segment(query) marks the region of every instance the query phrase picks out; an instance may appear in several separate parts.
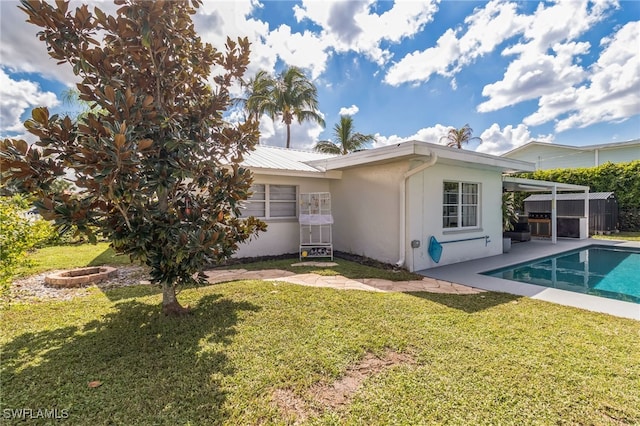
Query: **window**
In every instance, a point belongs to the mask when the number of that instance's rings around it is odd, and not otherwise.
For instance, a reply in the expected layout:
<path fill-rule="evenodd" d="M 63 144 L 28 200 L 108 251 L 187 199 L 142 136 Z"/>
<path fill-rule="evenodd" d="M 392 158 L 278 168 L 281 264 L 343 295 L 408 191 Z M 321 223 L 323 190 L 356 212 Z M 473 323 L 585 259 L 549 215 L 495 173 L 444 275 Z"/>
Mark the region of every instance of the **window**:
<path fill-rule="evenodd" d="M 477 227 L 479 224 L 478 215 L 479 217 L 479 185 L 474 183 L 456 182 L 444 182 L 443 191 L 443 228 L 447 229 L 456 228 Z"/>
<path fill-rule="evenodd" d="M 297 217 L 297 190 L 296 186 L 290 185 L 253 184 L 251 188 L 253 194 L 245 203 L 242 215 L 244 217 L 253 216 L 261 218 L 293 218 Z"/>
<path fill-rule="evenodd" d="M 255 184 L 251 186 L 251 190 L 252 194 L 247 200 L 244 204 L 244 209 L 242 212 L 242 216 L 245 217 L 253 216 L 258 217 L 266 217 L 266 186 L 263 184 Z"/>

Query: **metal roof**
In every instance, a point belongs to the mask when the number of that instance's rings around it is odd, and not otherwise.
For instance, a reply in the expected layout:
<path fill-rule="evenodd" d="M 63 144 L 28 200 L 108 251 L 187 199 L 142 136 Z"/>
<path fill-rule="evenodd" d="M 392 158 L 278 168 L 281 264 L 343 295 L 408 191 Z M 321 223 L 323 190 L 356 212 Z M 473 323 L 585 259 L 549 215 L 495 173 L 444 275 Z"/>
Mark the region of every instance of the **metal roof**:
<path fill-rule="evenodd" d="M 326 159 L 336 155 L 322 153 L 283 148 L 270 146 L 259 145 L 252 151 L 244 155 L 243 166 L 252 168 L 278 170 L 292 171 L 315 172 L 320 173 L 324 171 L 305 163 L 310 161 Z"/>
<path fill-rule="evenodd" d="M 499 170 L 503 172 L 526 171 L 535 171 L 535 164 L 524 161 L 505 158 L 498 156 L 461 149 L 453 148 L 442 145 L 414 140 L 367 150 L 364 150 L 334 157 L 324 161 L 315 161 L 310 164 L 324 170 L 340 170 L 363 165 L 381 164 L 402 159 L 421 158 L 436 156 L 438 164 L 460 165 L 475 168 Z"/>
<path fill-rule="evenodd" d="M 461 165 L 478 168 L 497 170 L 504 172 L 521 171 L 534 171 L 536 167 L 533 163 L 459 149 L 450 148 L 445 146 L 419 141 L 408 141 L 399 144 L 351 153 L 347 155 L 338 155 L 261 145 L 257 146 L 255 150 L 245 154 L 242 165 L 252 169 L 257 173 L 340 178 L 343 169 L 365 165 L 381 164 L 402 159 L 433 157 L 437 158 L 438 163 Z"/>
<path fill-rule="evenodd" d="M 560 193 L 555 196 L 558 201 L 563 200 L 584 200 L 584 193 Z M 589 194 L 589 200 L 607 199 L 613 196 L 615 194 L 612 192 L 594 192 Z M 551 194 L 532 194 L 523 201 L 550 201 L 552 196 Z"/>

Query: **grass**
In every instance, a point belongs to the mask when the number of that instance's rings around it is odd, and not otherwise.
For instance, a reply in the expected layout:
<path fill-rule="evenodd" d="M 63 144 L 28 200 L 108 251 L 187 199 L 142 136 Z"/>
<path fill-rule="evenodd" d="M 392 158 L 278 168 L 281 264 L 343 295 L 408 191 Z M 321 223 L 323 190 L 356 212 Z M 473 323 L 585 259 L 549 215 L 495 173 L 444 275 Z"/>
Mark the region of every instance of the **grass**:
<path fill-rule="evenodd" d="M 353 279 L 369 278 L 373 277 L 395 281 L 422 279 L 422 276 L 404 270 L 398 269 L 378 268 L 337 258 L 334 259 L 335 266 L 290 266 L 294 263 L 299 263 L 299 258 L 286 258 L 284 259 L 270 260 L 247 263 L 235 264 L 223 267 L 226 269 L 241 269 L 251 270 L 280 269 L 298 273 L 314 273 L 327 276 L 340 275 Z M 323 262 L 329 262 L 329 259 L 316 259 L 310 261 Z"/>
<path fill-rule="evenodd" d="M 636 241 L 640 241 L 640 232 L 633 232 L 627 231 L 629 232 L 621 232 L 613 234 L 607 235 L 595 235 L 591 238 L 598 239 L 615 240 Z"/>
<path fill-rule="evenodd" d="M 316 408 L 304 423 L 322 425 L 349 424 L 494 424 L 511 425 L 584 424 L 640 424 L 640 329 L 639 322 L 499 293 L 460 296 L 423 293 L 391 294 L 312 288 L 275 282 L 241 281 L 183 290 L 178 298 L 195 309 L 192 315 L 182 318 L 166 318 L 159 313 L 160 296 L 155 289 L 143 286 L 114 289 L 65 302 L 44 302 L 37 305 L 17 304 L 1 312 L 3 329 L 0 339 L 2 358 L 0 374 L 2 394 L 0 410 L 19 408 L 68 409 L 70 425 L 129 424 L 147 425 L 250 424 L 293 424 L 295 415 L 281 411 L 274 402 L 275 390 L 287 390 Z M 416 364 L 395 366 L 368 377 L 348 405 L 341 409 L 322 409 L 308 392 L 318 383 L 333 383 L 369 352 L 381 355 L 388 349 L 411 355 Z M 101 387 L 88 387 L 90 381 L 100 381 Z"/>
<path fill-rule="evenodd" d="M 102 242 L 95 245 L 89 244 L 70 245 L 46 247 L 41 249 L 36 250 L 28 254 L 28 265 L 19 269 L 17 276 L 26 276 L 38 274 L 49 270 L 66 269 L 89 266 L 112 265 L 126 265 L 131 263 L 127 256 L 118 255 L 110 248 L 108 243 Z"/>

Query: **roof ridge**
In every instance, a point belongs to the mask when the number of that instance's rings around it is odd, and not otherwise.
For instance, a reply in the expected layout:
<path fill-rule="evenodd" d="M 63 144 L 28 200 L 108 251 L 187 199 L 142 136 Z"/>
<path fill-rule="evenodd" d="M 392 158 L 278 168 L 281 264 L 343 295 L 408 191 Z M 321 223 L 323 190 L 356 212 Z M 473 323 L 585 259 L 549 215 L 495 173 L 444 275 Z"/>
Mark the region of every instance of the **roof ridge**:
<path fill-rule="evenodd" d="M 307 153 L 315 153 L 322 154 L 322 153 L 312 150 L 306 150 L 298 148 L 289 148 L 277 146 L 270 145 L 266 145 L 261 143 L 256 146 L 256 147 L 260 147 L 265 148 L 274 149 L 286 151 L 291 151 Z"/>

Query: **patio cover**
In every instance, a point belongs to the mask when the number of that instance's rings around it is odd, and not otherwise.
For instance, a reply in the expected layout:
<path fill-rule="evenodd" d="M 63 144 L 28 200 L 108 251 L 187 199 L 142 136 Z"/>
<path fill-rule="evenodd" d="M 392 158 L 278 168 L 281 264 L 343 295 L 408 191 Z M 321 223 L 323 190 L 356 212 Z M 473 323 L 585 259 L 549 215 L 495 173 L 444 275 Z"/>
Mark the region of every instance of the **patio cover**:
<path fill-rule="evenodd" d="M 557 243 L 557 206 L 556 204 L 558 191 L 571 192 L 584 192 L 583 196 L 585 205 L 585 215 L 587 219 L 584 224 L 587 228 L 585 235 L 588 235 L 589 199 L 589 187 L 587 186 L 529 179 L 519 178 L 507 176 L 503 176 L 503 189 L 510 192 L 520 191 L 527 192 L 551 192 L 551 237 L 553 245 Z"/>

